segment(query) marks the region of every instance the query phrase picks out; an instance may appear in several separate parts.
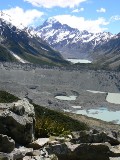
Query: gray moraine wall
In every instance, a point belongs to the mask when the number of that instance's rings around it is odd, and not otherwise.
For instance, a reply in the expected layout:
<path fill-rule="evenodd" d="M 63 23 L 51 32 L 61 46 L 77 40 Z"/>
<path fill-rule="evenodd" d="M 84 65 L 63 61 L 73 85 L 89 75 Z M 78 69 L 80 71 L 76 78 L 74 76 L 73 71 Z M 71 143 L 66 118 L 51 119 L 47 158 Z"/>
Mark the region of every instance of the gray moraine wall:
<path fill-rule="evenodd" d="M 107 92 L 118 93 L 120 92 L 120 72 L 108 71 L 99 70 L 95 71 L 96 70 L 78 69 L 80 70 L 53 67 L 43 66 L 45 67 L 36 66 L 29 64 L 4 63 L 0 63 L 0 90 L 4 90 L 9 92 L 19 97 L 19 98 L 23 98 L 25 97 L 31 99 L 34 103 L 47 107 L 59 110 L 64 109 L 71 109 L 72 107 L 70 106 L 81 106 L 87 109 L 101 107 L 99 106 L 104 106 L 114 110 L 120 110 L 120 105 L 109 103 L 106 101 Z M 55 96 L 61 96 L 59 95 L 66 96 L 73 96 L 73 95 L 77 97 L 76 100 L 72 101 L 64 101 L 56 99 Z M 106 92 L 102 94 L 100 93 L 95 94 L 86 90 L 91 90 L 105 92 Z"/>

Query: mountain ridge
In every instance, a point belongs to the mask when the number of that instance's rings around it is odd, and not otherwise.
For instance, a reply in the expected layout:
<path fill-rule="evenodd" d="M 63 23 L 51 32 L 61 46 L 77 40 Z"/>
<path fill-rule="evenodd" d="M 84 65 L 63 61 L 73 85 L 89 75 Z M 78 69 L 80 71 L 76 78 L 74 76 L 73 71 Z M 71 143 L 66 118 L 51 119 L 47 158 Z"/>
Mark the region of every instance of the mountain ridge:
<path fill-rule="evenodd" d="M 63 57 L 68 58 L 90 58 L 89 54 L 92 52 L 95 47 L 96 46 L 100 44 L 102 45 L 103 44 L 110 40 L 110 39 L 114 37 L 114 36 L 112 33 L 108 32 L 94 33 L 90 33 L 87 31 L 86 30 L 80 31 L 78 29 L 72 28 L 66 24 L 62 24 L 57 20 L 53 17 L 53 18 L 54 19 L 50 18 L 44 22 L 41 26 L 36 28 L 37 34 L 40 37 L 48 43 L 55 49 L 59 51 L 62 55 Z"/>
<path fill-rule="evenodd" d="M 65 61 L 60 54 L 60 53 L 54 50 L 44 41 L 39 37 L 37 36 L 35 31 L 28 28 L 20 29 L 15 26 L 11 23 L 5 20 L 3 15 L 3 18 L 0 18 L 0 47 L 2 51 L 0 55 L 0 60 L 3 61 L 12 61 L 26 63 L 46 64 L 51 65 L 61 65 L 69 63 Z"/>

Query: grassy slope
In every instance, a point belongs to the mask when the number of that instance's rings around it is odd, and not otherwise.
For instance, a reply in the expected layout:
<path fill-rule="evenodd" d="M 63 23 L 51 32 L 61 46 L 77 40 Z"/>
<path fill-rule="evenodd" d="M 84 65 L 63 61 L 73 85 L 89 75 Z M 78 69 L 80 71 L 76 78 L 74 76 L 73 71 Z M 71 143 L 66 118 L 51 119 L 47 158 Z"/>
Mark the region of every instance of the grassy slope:
<path fill-rule="evenodd" d="M 0 61 L 5 62 L 17 62 L 17 61 L 9 52 L 6 48 L 1 45 L 0 46 Z"/>
<path fill-rule="evenodd" d="M 58 135 L 62 134 L 64 135 L 70 133 L 72 131 L 76 131 L 88 129 L 88 127 L 85 123 L 75 120 L 68 116 L 67 116 L 64 114 L 63 113 L 48 109 L 49 108 L 40 107 L 42 106 L 36 105 L 34 104 L 36 116 L 36 135 L 37 137 L 53 135 Z"/>
<path fill-rule="evenodd" d="M 0 103 L 10 103 L 15 102 L 19 100 L 20 99 L 15 96 L 5 91 L 0 91 Z"/>

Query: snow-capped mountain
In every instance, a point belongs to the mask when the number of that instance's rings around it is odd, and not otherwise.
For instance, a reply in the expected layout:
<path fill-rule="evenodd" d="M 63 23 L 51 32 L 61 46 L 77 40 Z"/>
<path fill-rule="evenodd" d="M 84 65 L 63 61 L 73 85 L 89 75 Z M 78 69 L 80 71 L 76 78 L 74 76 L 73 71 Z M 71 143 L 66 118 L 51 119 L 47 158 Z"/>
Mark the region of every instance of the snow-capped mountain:
<path fill-rule="evenodd" d="M 16 26 L 14 18 L 7 14 L 2 11 L 0 11 L 0 18 L 4 20 L 5 22 L 17 27 L 19 30 L 20 28 L 20 30 L 25 28 L 26 27 L 22 25 L 24 24 L 19 23 L 21 24 L 17 25 Z"/>
<path fill-rule="evenodd" d="M 96 33 L 89 33 L 89 32 L 85 30 L 83 31 L 79 31 L 78 29 L 72 28 L 69 26 L 65 24 L 61 24 L 58 20 L 53 17 L 52 17 L 45 21 L 42 26 L 36 28 L 37 33 L 38 31 L 37 35 L 50 44 L 52 47 L 61 52 L 62 55 L 66 58 L 83 58 L 90 57 L 90 55 L 89 55 L 97 45 L 101 44 L 101 45 L 105 43 L 111 39 L 114 35 L 108 32 Z"/>
<path fill-rule="evenodd" d="M 31 63 L 57 65 L 61 65 L 67 63 L 63 59 L 59 52 L 53 50 L 49 45 L 36 35 L 36 31 L 31 30 L 27 28 L 20 28 L 13 25 L 10 17 L 9 17 L 9 21 L 5 20 L 7 19 L 3 17 L 7 17 L 8 16 L 1 12 L 0 25 L 0 61 L 5 61 L 27 63 Z"/>
<path fill-rule="evenodd" d="M 10 28 L 15 27 L 16 27 L 16 31 L 17 30 L 16 32 L 19 32 L 23 31 L 27 32 L 28 36 L 33 37 L 37 36 L 36 33 L 36 31 L 31 27 L 26 27 L 21 23 L 19 23 L 19 25 L 16 24 L 14 18 L 7 14 L 2 11 L 0 11 L 0 19 L 2 19 L 3 23 L 4 21 L 6 25 L 7 23 Z"/>

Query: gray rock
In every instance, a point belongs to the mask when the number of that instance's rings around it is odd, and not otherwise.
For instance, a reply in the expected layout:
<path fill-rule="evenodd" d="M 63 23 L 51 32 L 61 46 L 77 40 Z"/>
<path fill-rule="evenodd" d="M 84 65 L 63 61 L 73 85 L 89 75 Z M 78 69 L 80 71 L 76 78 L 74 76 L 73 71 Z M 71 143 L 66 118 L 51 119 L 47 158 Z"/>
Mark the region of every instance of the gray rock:
<path fill-rule="evenodd" d="M 10 154 L 12 158 L 12 160 L 17 160 L 21 159 L 25 156 L 23 151 L 22 153 L 20 150 L 16 150 L 14 151 Z"/>
<path fill-rule="evenodd" d="M 0 160 L 12 160 L 12 156 L 11 158 L 10 155 L 6 153 L 0 152 Z"/>
<path fill-rule="evenodd" d="M 17 143 L 21 144 L 25 144 L 25 145 L 32 142 L 34 139 L 34 131 L 35 119 L 34 115 L 36 114 L 34 112 L 34 108 L 31 104 L 30 105 L 28 101 L 24 99 L 25 100 L 19 100 L 18 102 L 14 103 L 14 106 L 9 109 L 6 110 L 0 113 L 0 133 L 5 134 L 13 138 Z M 15 108 L 19 107 L 18 108 L 18 109 Z"/>
<path fill-rule="evenodd" d="M 109 160 L 120 160 L 120 157 L 110 157 Z"/>
<path fill-rule="evenodd" d="M 89 160 L 87 159 L 91 160 L 95 159 L 100 160 L 109 160 L 109 156 L 114 154 L 110 151 L 109 145 L 110 147 L 110 144 L 106 143 L 85 143 L 77 144 L 73 144 L 69 142 L 66 142 L 66 143 L 54 145 L 44 148 L 48 151 L 49 156 L 50 154 L 54 154 L 57 155 L 58 159 L 66 159 L 73 160 L 80 159 Z"/>
<path fill-rule="evenodd" d="M 13 152 L 11 152 L 10 156 L 11 156 L 13 160 L 19 159 L 23 159 L 21 158 L 26 157 L 24 156 L 33 152 L 33 149 L 32 148 L 28 148 L 21 146 L 23 147 L 15 148 Z"/>
<path fill-rule="evenodd" d="M 37 139 L 38 140 L 31 142 L 33 143 L 31 143 L 26 146 L 34 149 L 34 150 L 39 149 L 45 145 L 45 144 L 49 142 L 49 138 L 41 138 Z"/>
<path fill-rule="evenodd" d="M 26 153 L 26 156 L 40 156 L 41 155 L 41 151 L 39 150 L 34 150 L 31 152 Z"/>
<path fill-rule="evenodd" d="M 22 159 L 25 160 L 33 160 L 35 159 L 31 158 L 31 156 L 26 156 Z"/>
<path fill-rule="evenodd" d="M 71 142 L 76 144 L 79 143 L 101 143 L 108 142 L 112 145 L 116 145 L 120 144 L 119 140 L 117 138 L 113 137 L 113 136 L 112 134 L 108 134 L 104 132 L 100 132 L 86 131 L 80 131 L 78 132 L 72 132 L 73 139 L 71 139 Z"/>
<path fill-rule="evenodd" d="M 78 155 L 85 153 L 83 154 L 89 153 L 93 153 L 98 154 L 96 153 L 101 154 L 108 154 L 110 152 L 109 147 L 110 146 L 108 146 L 104 143 L 96 143 L 92 144 L 86 143 L 82 143 L 84 144 L 80 144 L 78 147 L 77 146 L 73 152 L 76 154 L 80 154 Z"/>
<path fill-rule="evenodd" d="M 66 138 L 65 140 L 65 137 L 56 137 L 55 140 L 61 143 L 65 142 Z"/>
<path fill-rule="evenodd" d="M 117 139 L 116 135 L 114 138 L 114 134 L 108 134 L 107 137 L 107 142 L 108 142 L 112 145 L 119 145 L 120 143 L 120 139 Z"/>
<path fill-rule="evenodd" d="M 10 109 L 11 111 L 19 115 L 23 116 L 24 115 L 28 115 L 28 117 L 34 117 L 35 116 L 34 107 L 33 105 L 29 103 L 29 101 L 25 98 L 23 99 L 18 101 L 14 103 L 13 104 L 13 105 Z"/>
<path fill-rule="evenodd" d="M 64 143 L 62 144 L 50 145 L 49 147 L 45 147 L 45 148 L 49 155 L 50 154 L 57 154 L 61 155 L 62 154 L 66 154 L 70 153 L 70 149 L 68 149 L 68 146 Z"/>
<path fill-rule="evenodd" d="M 27 154 L 34 151 L 32 150 L 34 149 L 22 147 L 18 147 L 20 148 L 16 148 L 10 153 L 2 153 L 1 151 L 0 156 L 0 160 L 18 160 L 23 159 L 26 155 Z"/>
<path fill-rule="evenodd" d="M 9 153 L 13 151 L 15 147 L 15 141 L 6 135 L 4 135 L 0 134 L 0 152 L 2 152 Z"/>
<path fill-rule="evenodd" d="M 26 156 L 22 159 L 25 160 L 58 160 L 57 156 L 55 155 L 51 155 L 47 158 L 40 156 Z"/>
<path fill-rule="evenodd" d="M 18 115 L 23 116 L 25 113 L 25 107 L 23 106 L 17 106 L 13 105 L 10 109 L 12 112 Z"/>

